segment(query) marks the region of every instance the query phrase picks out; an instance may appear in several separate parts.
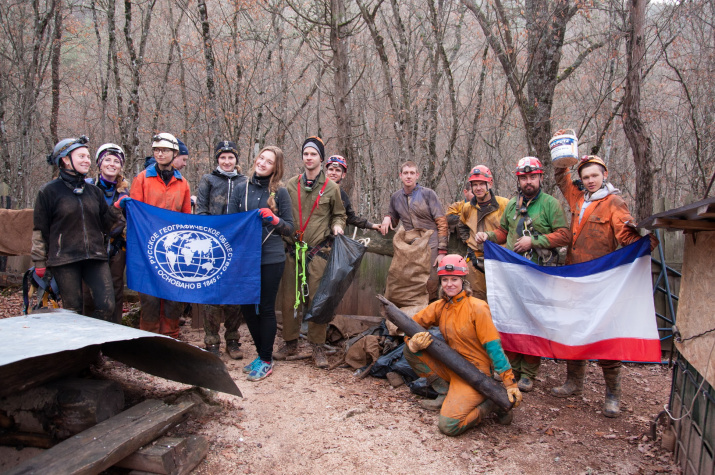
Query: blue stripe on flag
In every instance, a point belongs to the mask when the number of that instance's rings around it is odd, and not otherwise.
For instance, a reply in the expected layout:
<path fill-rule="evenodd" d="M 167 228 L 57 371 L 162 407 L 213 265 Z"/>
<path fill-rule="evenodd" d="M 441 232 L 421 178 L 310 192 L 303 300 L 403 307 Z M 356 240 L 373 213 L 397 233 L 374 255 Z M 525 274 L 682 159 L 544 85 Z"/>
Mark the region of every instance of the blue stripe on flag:
<path fill-rule="evenodd" d="M 127 202 L 127 251 L 126 255 L 127 285 L 133 290 L 168 300 L 204 304 L 258 304 L 260 300 L 260 281 L 262 222 L 258 210 L 235 214 L 215 216 L 195 215 L 170 211 L 134 200 Z"/>
<path fill-rule="evenodd" d="M 516 264 L 531 267 L 549 275 L 567 277 L 581 277 L 609 270 L 623 265 L 632 263 L 639 258 L 650 254 L 650 239 L 646 236 L 631 244 L 599 258 L 586 262 L 564 266 L 552 267 L 540 266 L 518 254 L 489 241 L 485 241 L 484 252 L 485 259 L 491 259 L 506 263 Z"/>

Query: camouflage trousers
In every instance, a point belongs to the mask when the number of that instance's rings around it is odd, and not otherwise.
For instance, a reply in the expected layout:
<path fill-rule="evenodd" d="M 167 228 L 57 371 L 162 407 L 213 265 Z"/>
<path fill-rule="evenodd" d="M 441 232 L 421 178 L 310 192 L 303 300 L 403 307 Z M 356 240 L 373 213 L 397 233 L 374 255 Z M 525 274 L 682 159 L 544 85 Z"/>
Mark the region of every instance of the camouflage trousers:
<path fill-rule="evenodd" d="M 243 319 L 240 305 L 205 305 L 204 328 L 205 332 L 204 343 L 207 345 L 215 345 L 220 343 L 219 330 L 222 319 L 225 317 L 224 323 L 225 333 L 224 337 L 226 341 L 234 340 L 238 341 L 240 337 L 238 329 Z"/>

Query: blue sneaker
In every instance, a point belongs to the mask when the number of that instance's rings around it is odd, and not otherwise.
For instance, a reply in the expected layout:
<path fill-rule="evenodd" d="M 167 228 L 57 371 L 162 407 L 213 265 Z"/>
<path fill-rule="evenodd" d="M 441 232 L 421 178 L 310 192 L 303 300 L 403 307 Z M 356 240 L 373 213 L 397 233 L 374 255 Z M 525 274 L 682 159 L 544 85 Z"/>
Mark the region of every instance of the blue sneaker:
<path fill-rule="evenodd" d="M 247 365 L 243 367 L 242 372 L 245 374 L 249 374 L 261 361 L 260 357 L 256 357 L 252 362 Z"/>
<path fill-rule="evenodd" d="M 250 381 L 256 382 L 266 378 L 272 373 L 272 369 L 273 365 L 272 362 L 268 362 L 260 360 L 258 363 L 250 373 L 247 378 Z"/>

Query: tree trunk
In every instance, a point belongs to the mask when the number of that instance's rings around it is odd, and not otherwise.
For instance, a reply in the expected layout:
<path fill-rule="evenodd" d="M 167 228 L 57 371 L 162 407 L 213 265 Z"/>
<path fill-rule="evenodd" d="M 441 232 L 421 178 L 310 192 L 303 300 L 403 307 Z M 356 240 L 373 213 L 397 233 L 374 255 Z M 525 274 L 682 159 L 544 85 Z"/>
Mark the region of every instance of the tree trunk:
<path fill-rule="evenodd" d="M 331 0 L 330 33 L 330 44 L 333 56 L 332 60 L 334 71 L 334 89 L 337 139 L 337 150 L 339 154 L 345 157 L 349 172 L 341 185 L 349 196 L 352 192 L 354 184 L 354 155 L 352 121 L 352 110 L 350 96 L 351 87 L 349 53 L 349 36 L 346 31 L 347 27 L 345 23 L 345 0 Z"/>
<path fill-rule="evenodd" d="M 219 110 L 216 103 L 215 80 L 215 58 L 214 56 L 207 9 L 205 0 L 198 0 L 198 8 L 201 25 L 206 72 L 207 101 L 206 108 L 206 116 L 208 120 L 208 135 L 211 139 L 211 144 L 217 143 L 221 138 L 221 132 L 219 129 Z"/>
<path fill-rule="evenodd" d="M 629 142 L 633 155 L 636 168 L 636 218 L 640 221 L 651 215 L 653 210 L 653 199 L 652 158 L 651 141 L 640 114 L 640 102 L 643 62 L 645 51 L 644 27 L 645 23 L 646 0 L 629 0 L 629 20 L 626 41 L 627 72 L 625 88 L 623 111 L 623 122 L 624 132 Z"/>
<path fill-rule="evenodd" d="M 54 31 L 52 49 L 51 74 L 52 86 L 52 101 L 50 117 L 50 133 L 52 141 L 55 143 L 59 142 L 58 126 L 60 103 L 60 64 L 62 32 L 62 23 L 63 19 L 62 14 L 62 2 L 60 1 L 54 13 Z"/>

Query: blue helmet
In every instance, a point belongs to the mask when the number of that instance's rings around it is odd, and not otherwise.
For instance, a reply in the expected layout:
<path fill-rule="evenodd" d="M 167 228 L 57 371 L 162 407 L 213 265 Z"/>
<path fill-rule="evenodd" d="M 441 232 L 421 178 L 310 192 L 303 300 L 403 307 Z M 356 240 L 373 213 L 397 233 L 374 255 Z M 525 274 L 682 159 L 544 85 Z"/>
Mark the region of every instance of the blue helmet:
<path fill-rule="evenodd" d="M 75 149 L 83 147 L 88 147 L 89 137 L 83 135 L 78 138 L 68 138 L 62 140 L 56 144 L 51 154 L 47 156 L 47 162 L 51 165 L 59 166 L 60 159 L 67 156 Z"/>

